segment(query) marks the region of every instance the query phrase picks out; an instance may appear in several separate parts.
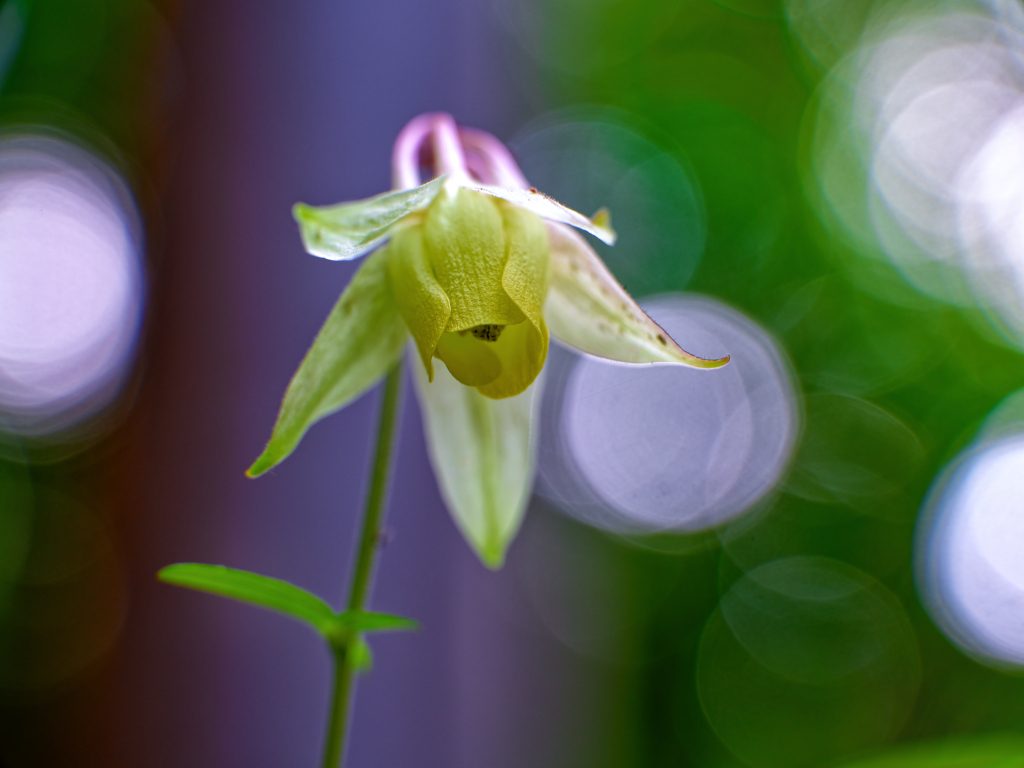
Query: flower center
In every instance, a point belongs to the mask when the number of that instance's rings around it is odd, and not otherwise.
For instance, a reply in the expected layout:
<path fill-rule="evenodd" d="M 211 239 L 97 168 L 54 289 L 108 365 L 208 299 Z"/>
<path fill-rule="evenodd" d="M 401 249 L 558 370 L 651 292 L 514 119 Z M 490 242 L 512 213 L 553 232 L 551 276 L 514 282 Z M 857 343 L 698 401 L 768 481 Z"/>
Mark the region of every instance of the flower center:
<path fill-rule="evenodd" d="M 497 341 L 505 325 L 486 324 L 473 327 L 470 330 L 474 337 L 480 340 L 491 342 Z"/>

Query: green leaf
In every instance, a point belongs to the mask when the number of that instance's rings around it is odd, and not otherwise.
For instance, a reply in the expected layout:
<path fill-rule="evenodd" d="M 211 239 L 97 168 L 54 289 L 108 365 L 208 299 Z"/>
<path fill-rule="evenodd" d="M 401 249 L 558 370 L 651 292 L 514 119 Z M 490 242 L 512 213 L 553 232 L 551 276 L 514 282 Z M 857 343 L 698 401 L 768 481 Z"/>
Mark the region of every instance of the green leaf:
<path fill-rule="evenodd" d="M 384 613 L 356 610 L 358 611 L 346 611 L 337 615 L 335 620 L 336 624 L 350 631 L 359 632 L 404 631 L 413 631 L 419 629 L 419 623 L 413 619 Z"/>
<path fill-rule="evenodd" d="M 717 368 L 728 362 L 729 358 L 710 360 L 697 357 L 685 351 L 641 309 L 615 279 L 594 251 L 581 236 L 564 225 L 553 224 L 548 226 L 551 250 L 552 280 L 544 311 L 550 333 L 559 341 L 585 353 L 621 362 L 633 363 L 673 362 L 701 368 Z"/>
<path fill-rule="evenodd" d="M 381 194 L 365 200 L 322 207 L 314 207 L 298 202 L 293 208 L 293 215 L 299 224 L 305 248 L 310 254 L 332 260 L 351 260 L 371 251 L 389 237 L 392 227 L 405 217 L 428 206 L 441 190 L 445 177 L 442 176 L 416 188 Z"/>
<path fill-rule="evenodd" d="M 944 740 L 899 746 L 868 758 L 845 764 L 840 768 L 1018 768 L 1024 764 L 1024 738 L 1014 733 L 998 733 L 969 737 L 957 737 Z"/>
<path fill-rule="evenodd" d="M 398 360 L 408 334 L 389 287 L 386 271 L 387 248 L 369 257 L 356 274 L 332 311 L 288 387 L 268 445 L 262 454 L 247 472 L 250 477 L 258 476 L 282 461 L 295 449 L 305 433 L 315 422 L 347 405 L 380 379 Z"/>
<path fill-rule="evenodd" d="M 423 411 L 428 451 L 442 495 L 457 526 L 484 563 L 491 568 L 501 567 L 506 549 L 519 528 L 530 494 L 537 446 L 531 433 L 531 419 L 536 382 L 520 395 L 500 400 L 491 399 L 456 381 L 441 361 L 437 361 L 433 382 L 429 382 L 422 366 L 415 365 L 417 390 Z"/>
<path fill-rule="evenodd" d="M 310 624 L 322 634 L 328 633 L 335 621 L 336 615 L 328 605 L 318 597 L 290 583 L 251 572 L 218 565 L 194 563 L 180 563 L 165 567 L 157 573 L 157 578 L 166 583 L 211 593 L 270 609 Z"/>

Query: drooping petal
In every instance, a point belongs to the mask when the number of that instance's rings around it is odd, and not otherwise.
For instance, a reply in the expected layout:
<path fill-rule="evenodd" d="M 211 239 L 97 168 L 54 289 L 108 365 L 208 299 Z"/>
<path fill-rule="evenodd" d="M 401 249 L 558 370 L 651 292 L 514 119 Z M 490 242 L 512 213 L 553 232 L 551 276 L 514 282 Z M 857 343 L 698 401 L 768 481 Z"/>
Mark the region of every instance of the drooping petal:
<path fill-rule="evenodd" d="M 602 208 L 590 218 L 564 206 L 553 199 L 532 189 L 526 190 L 462 182 L 462 187 L 506 200 L 524 208 L 550 221 L 568 224 L 591 234 L 609 245 L 613 245 L 616 239 L 616 234 L 610 225 L 610 216 L 607 209 Z"/>
<path fill-rule="evenodd" d="M 500 400 L 490 399 L 456 381 L 443 365 L 437 365 L 434 382 L 429 383 L 421 366 L 415 366 L 417 391 L 423 412 L 428 450 L 441 492 L 458 528 L 484 563 L 493 569 L 501 566 L 506 549 L 519 528 L 530 494 L 536 454 L 535 438 L 531 433 L 531 414 L 539 385 L 535 384 L 517 396 Z"/>
<path fill-rule="evenodd" d="M 444 177 L 440 177 L 420 186 L 410 189 L 385 193 L 360 201 L 316 208 L 299 202 L 293 208 L 293 215 L 299 224 L 304 245 L 310 254 L 331 260 L 352 260 L 374 249 L 388 238 L 394 225 L 409 214 L 425 209 L 436 198 L 444 183 Z"/>
<path fill-rule="evenodd" d="M 504 325 L 522 322 L 525 316 L 503 290 L 502 281 L 506 260 L 506 239 L 500 213 L 492 198 L 457 187 L 443 190 L 430 208 L 422 225 L 424 246 L 438 282 L 450 300 L 451 310 L 446 330 L 450 332 L 462 331 L 484 324 Z"/>
<path fill-rule="evenodd" d="M 502 279 L 502 288 L 526 317 L 525 322 L 504 327 L 496 342 L 477 342 L 489 346 L 501 362 L 501 375 L 478 388 L 482 395 L 492 398 L 503 398 L 517 395 L 530 385 L 539 374 L 545 362 L 549 341 L 548 329 L 543 316 L 543 306 L 550 279 L 549 243 L 545 225 L 537 215 L 520 207 L 503 203 L 499 207 L 507 239 L 507 257 Z"/>
<path fill-rule="evenodd" d="M 478 339 L 468 332 L 444 333 L 436 349 L 436 356 L 443 361 L 449 372 L 457 381 L 468 387 L 476 387 L 486 385 L 498 378 L 502 372 L 502 361 L 495 353 L 492 344 Z"/>
<path fill-rule="evenodd" d="M 539 328 L 528 320 L 518 324 L 504 327 L 497 342 L 477 342 L 481 344 L 487 344 L 500 361 L 501 369 L 500 375 L 491 381 L 477 387 L 478 391 L 488 398 L 499 399 L 517 396 L 521 393 L 536 379 L 543 367 L 545 361 L 549 343 L 549 336 L 546 324 L 542 319 Z"/>
<path fill-rule="evenodd" d="M 552 335 L 558 340 L 583 352 L 621 362 L 632 363 L 674 362 L 702 368 L 717 368 L 728 362 L 729 358 L 710 360 L 697 357 L 685 351 L 641 309 L 615 279 L 599 257 L 580 235 L 562 224 L 548 224 L 551 247 L 552 281 L 545 306 L 545 316 Z"/>
<path fill-rule="evenodd" d="M 363 393 L 385 374 L 398 359 L 408 334 L 387 280 L 386 249 L 374 254 L 362 265 L 332 310 L 286 391 L 279 415 L 267 447 L 247 473 L 251 478 L 260 475 L 279 463 L 293 451 L 309 427 L 318 420 L 340 409 Z"/>
<path fill-rule="evenodd" d="M 423 247 L 422 227 L 417 225 L 397 231 L 387 248 L 387 269 L 390 286 L 405 324 L 413 336 L 423 364 L 431 381 L 433 377 L 432 357 L 450 317 L 450 301 L 435 276 Z"/>
<path fill-rule="evenodd" d="M 536 326 L 540 326 L 543 316 L 543 306 L 551 280 L 550 249 L 547 228 L 537 215 L 520 207 L 505 204 L 499 207 L 507 239 L 507 257 L 502 279 L 502 288 L 523 313 Z"/>

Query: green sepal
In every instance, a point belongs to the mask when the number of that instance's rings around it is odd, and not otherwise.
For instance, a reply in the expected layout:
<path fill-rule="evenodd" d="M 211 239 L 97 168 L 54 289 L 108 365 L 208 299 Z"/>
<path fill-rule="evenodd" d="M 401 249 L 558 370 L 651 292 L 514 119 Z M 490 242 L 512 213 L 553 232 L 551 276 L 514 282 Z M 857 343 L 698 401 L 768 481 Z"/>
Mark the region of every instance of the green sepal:
<path fill-rule="evenodd" d="M 588 218 L 534 189 L 527 190 L 469 183 L 463 183 L 464 188 L 503 199 L 529 211 L 549 221 L 565 224 L 587 232 L 609 245 L 614 245 L 617 235 L 611 227 L 610 214 L 607 208 L 601 208 L 592 217 Z"/>
<path fill-rule="evenodd" d="M 679 363 L 698 368 L 716 368 L 728 363 L 729 356 L 719 359 L 704 359 L 685 351 L 643 311 L 617 281 L 583 237 L 564 225 L 548 224 L 552 277 L 544 311 L 550 334 L 559 341 L 582 352 L 615 361 L 635 364 L 661 362 Z"/>
<path fill-rule="evenodd" d="M 428 451 L 442 496 L 458 528 L 485 565 L 496 570 L 502 565 L 506 550 L 519 528 L 531 491 L 536 452 L 536 443 L 531 428 L 537 381 L 519 395 L 498 400 L 486 397 L 474 388 L 462 385 L 451 375 L 444 364 L 435 365 L 435 380 L 429 383 L 423 366 L 415 366 L 417 390 L 423 414 Z"/>
<path fill-rule="evenodd" d="M 266 608 L 292 617 L 309 624 L 325 637 L 335 628 L 338 617 L 326 602 L 311 593 L 288 582 L 248 571 L 217 565 L 194 563 L 180 563 L 165 567 L 158 572 L 157 578 L 166 583 L 203 591 Z"/>
<path fill-rule="evenodd" d="M 413 189 L 389 192 L 359 201 L 315 208 L 300 202 L 294 205 L 293 214 L 300 227 L 302 239 L 306 250 L 313 255 L 331 260 L 352 260 L 374 249 L 389 237 L 392 229 L 401 219 L 430 205 L 441 189 L 445 178 L 443 176 Z"/>
<path fill-rule="evenodd" d="M 246 473 L 250 477 L 258 476 L 282 461 L 295 449 L 305 433 L 315 422 L 347 405 L 379 380 L 398 360 L 408 333 L 390 289 L 386 272 L 386 248 L 370 256 L 360 268 L 328 317 L 286 391 L 278 418 L 266 449 Z"/>

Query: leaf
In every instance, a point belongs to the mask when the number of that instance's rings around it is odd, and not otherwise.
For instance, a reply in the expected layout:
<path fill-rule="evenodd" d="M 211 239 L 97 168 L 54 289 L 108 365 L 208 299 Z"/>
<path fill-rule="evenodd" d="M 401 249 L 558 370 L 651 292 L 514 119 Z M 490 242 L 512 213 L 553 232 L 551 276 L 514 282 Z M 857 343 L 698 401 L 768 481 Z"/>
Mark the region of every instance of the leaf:
<path fill-rule="evenodd" d="M 558 340 L 582 352 L 625 363 L 675 362 L 701 368 L 717 368 L 727 363 L 729 358 L 710 360 L 695 356 L 685 351 L 643 311 L 615 279 L 599 257 L 581 236 L 564 225 L 549 224 L 552 271 L 552 281 L 544 311 L 550 333 Z"/>
<path fill-rule="evenodd" d="M 248 571 L 230 568 L 225 566 L 195 563 L 180 563 L 165 567 L 157 573 L 157 578 L 166 583 L 211 593 L 270 609 L 308 623 L 323 634 L 329 631 L 336 619 L 336 615 L 328 605 L 318 597 L 290 583 Z"/>
<path fill-rule="evenodd" d="M 313 423 L 347 405 L 380 379 L 398 360 L 408 334 L 390 290 L 386 273 L 386 248 L 369 257 L 356 274 L 332 311 L 288 387 L 271 438 L 263 453 L 246 473 L 251 477 L 258 476 L 282 461 L 294 450 L 305 433 Z"/>
<path fill-rule="evenodd" d="M 438 361 L 433 382 L 429 382 L 422 366 L 415 366 L 417 391 L 423 412 L 428 451 L 443 498 L 458 528 L 484 563 L 491 568 L 501 567 L 506 549 L 519 528 L 530 494 L 537 447 L 530 428 L 536 382 L 520 395 L 500 400 L 488 399 L 475 389 L 458 383 L 443 364 Z"/>
<path fill-rule="evenodd" d="M 590 219 L 581 214 L 566 207 L 549 197 L 535 190 L 526 190 L 468 183 L 462 183 L 464 188 L 480 192 L 503 199 L 527 209 L 547 220 L 567 224 L 587 232 L 609 245 L 614 245 L 617 236 L 610 226 L 610 215 L 607 209 L 602 208 Z"/>
<path fill-rule="evenodd" d="M 337 615 L 335 619 L 336 625 L 353 632 L 410 631 L 418 630 L 420 626 L 418 622 L 408 618 L 390 614 L 358 610 L 354 611 L 349 610 Z"/>
<path fill-rule="evenodd" d="M 1024 739 L 1017 733 L 996 733 L 967 737 L 957 737 L 939 741 L 902 745 L 868 758 L 845 764 L 840 768 L 1018 768 L 1024 764 Z"/>
<path fill-rule="evenodd" d="M 365 200 L 317 208 L 298 202 L 293 208 L 293 215 L 299 224 L 304 245 L 309 254 L 332 260 L 352 260 L 374 249 L 389 237 L 392 227 L 405 217 L 428 206 L 441 190 L 445 176 L 411 189 L 384 193 Z"/>

